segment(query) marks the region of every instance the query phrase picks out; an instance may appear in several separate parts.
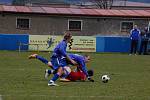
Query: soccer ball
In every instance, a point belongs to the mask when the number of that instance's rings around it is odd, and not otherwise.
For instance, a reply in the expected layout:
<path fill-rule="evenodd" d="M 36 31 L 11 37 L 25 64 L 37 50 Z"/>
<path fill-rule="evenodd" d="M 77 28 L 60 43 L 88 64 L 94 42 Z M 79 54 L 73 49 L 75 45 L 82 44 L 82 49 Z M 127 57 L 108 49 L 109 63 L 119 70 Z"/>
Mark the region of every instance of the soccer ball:
<path fill-rule="evenodd" d="M 101 79 L 103 83 L 107 83 L 110 79 L 111 78 L 107 75 L 102 75 Z"/>

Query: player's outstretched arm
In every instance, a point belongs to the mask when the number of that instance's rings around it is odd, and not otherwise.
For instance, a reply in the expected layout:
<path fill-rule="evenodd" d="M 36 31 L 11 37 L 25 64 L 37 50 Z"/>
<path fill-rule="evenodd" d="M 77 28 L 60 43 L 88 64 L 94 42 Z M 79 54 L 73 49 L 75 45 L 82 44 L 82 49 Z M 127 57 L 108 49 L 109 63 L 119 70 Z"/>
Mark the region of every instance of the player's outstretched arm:
<path fill-rule="evenodd" d="M 78 65 L 77 62 L 76 62 L 69 57 L 70 56 L 66 55 L 66 59 L 72 63 L 74 65 Z"/>

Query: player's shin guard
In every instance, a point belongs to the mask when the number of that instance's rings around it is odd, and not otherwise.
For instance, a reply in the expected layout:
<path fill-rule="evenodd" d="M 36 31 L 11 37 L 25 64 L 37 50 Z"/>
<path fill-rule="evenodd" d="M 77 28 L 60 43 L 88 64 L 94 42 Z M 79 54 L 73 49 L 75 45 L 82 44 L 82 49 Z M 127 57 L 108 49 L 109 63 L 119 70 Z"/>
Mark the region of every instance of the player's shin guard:
<path fill-rule="evenodd" d="M 42 62 L 46 64 L 48 64 L 48 60 L 42 57 L 37 55 L 36 58 Z"/>

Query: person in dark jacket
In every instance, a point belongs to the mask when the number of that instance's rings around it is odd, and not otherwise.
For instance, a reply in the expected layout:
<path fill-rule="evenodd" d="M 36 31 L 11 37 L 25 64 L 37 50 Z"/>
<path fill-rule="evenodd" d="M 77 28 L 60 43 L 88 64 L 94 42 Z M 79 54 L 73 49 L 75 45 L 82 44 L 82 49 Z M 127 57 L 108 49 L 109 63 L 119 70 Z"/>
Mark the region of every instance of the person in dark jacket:
<path fill-rule="evenodd" d="M 140 37 L 140 33 L 141 33 L 139 29 L 138 30 L 137 25 L 134 25 L 134 27 L 130 32 L 131 45 L 130 54 L 128 55 L 131 55 L 133 53 L 136 55 L 138 43 Z"/>
<path fill-rule="evenodd" d="M 150 32 L 148 31 L 148 27 L 145 27 L 144 32 L 141 33 L 141 43 L 139 52 L 140 56 L 142 54 L 146 55 L 147 53 L 147 49 L 148 43 L 150 36 Z"/>

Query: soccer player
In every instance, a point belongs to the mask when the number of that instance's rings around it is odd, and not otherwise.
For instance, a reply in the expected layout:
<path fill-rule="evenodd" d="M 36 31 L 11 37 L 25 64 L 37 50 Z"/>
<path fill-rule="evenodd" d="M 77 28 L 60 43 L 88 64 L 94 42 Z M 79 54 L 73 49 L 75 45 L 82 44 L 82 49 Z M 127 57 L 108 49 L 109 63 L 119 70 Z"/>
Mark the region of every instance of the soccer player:
<path fill-rule="evenodd" d="M 77 81 L 78 80 L 85 81 L 87 77 L 86 76 L 82 70 L 80 70 L 77 66 L 77 70 L 76 71 L 72 71 L 70 67 L 69 66 L 65 66 L 64 68 L 63 66 L 63 75 L 61 77 L 60 81 L 66 82 L 67 80 L 67 82 L 70 81 Z M 40 56 L 37 54 L 33 54 L 29 56 L 29 59 L 33 58 L 34 59 L 35 58 L 39 60 L 47 65 L 53 69 L 49 70 L 51 69 L 46 69 L 45 74 L 45 78 L 48 79 L 48 76 L 51 74 L 55 74 L 56 72 L 53 67 L 51 62 L 41 56 Z M 93 70 L 88 70 L 87 72 L 90 77 L 93 76 L 93 72 L 94 74 Z M 94 82 L 94 80 L 90 80 L 90 81 Z M 77 56 L 76 53 L 75 55 Z M 67 65 L 69 64 L 68 62 Z M 87 57 L 86 59 L 88 59 Z"/>
<path fill-rule="evenodd" d="M 87 77 L 86 76 L 83 71 L 79 70 L 73 71 L 71 71 L 70 67 L 64 67 L 64 74 L 66 77 L 61 76 L 63 77 L 59 80 L 63 82 L 76 81 L 85 81 Z M 93 70 L 88 70 L 87 73 L 88 71 L 88 76 L 92 77 L 94 73 Z M 89 80 L 92 82 L 94 82 L 94 80 Z"/>
<path fill-rule="evenodd" d="M 69 54 L 69 57 L 73 60 L 78 64 L 77 69 L 77 70 L 81 70 L 86 76 L 86 78 L 90 81 L 95 81 L 88 75 L 87 66 L 86 68 L 86 63 L 90 61 L 90 56 L 88 55 L 84 55 L 84 56 L 77 54 Z"/>
<path fill-rule="evenodd" d="M 93 78 L 92 80 L 91 77 L 90 78 L 91 74 L 89 76 L 89 73 L 87 73 L 91 71 L 88 71 L 87 70 L 85 62 L 86 63 L 90 61 L 90 56 L 86 55 L 84 56 L 77 54 L 69 54 L 68 56 L 73 60 L 76 62 L 77 62 L 78 66 L 77 67 L 77 71 L 71 71 L 71 68 L 70 71 L 69 71 L 68 67 L 63 67 L 63 72 L 66 72 L 64 79 L 68 79 L 72 81 L 79 80 L 84 80 L 88 78 L 88 80 L 94 82 Z M 36 54 L 33 54 L 28 57 L 30 58 L 35 58 L 41 61 L 46 64 L 53 69 L 54 69 L 52 63 L 46 59 Z M 54 70 L 46 69 L 45 74 L 45 78 L 48 79 L 48 77 L 50 74 L 54 74 L 55 72 Z M 70 65 L 68 64 L 73 64 L 69 62 L 65 62 L 64 65 L 65 66 Z"/>
<path fill-rule="evenodd" d="M 57 73 L 53 75 L 55 76 L 51 77 L 53 78 L 49 80 L 48 85 L 49 86 L 56 86 L 58 85 L 54 83 L 62 74 L 63 70 L 63 66 L 64 68 L 66 64 L 64 63 L 66 63 L 66 59 L 75 65 L 77 63 L 69 57 L 66 52 L 67 45 L 70 41 L 72 36 L 70 32 L 69 34 L 68 32 L 66 33 L 65 34 L 62 41 L 57 44 L 53 51 L 53 53 L 51 57 L 51 62 L 53 66 L 53 68 Z"/>

